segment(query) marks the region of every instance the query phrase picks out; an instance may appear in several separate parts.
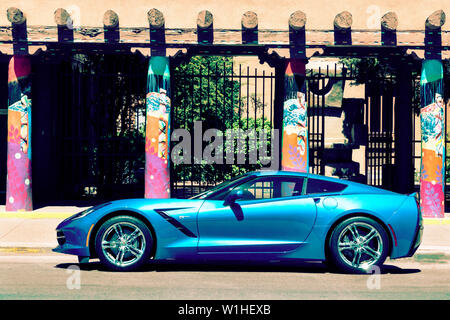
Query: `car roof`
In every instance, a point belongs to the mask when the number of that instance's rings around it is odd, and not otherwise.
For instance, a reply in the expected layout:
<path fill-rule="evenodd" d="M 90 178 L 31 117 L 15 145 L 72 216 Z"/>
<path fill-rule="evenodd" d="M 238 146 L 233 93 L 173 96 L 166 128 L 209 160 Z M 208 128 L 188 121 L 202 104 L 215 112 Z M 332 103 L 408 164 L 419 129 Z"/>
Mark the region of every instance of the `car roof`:
<path fill-rule="evenodd" d="M 284 171 L 278 170 L 280 171 L 270 170 L 262 170 L 258 171 L 255 171 L 246 173 L 249 175 L 264 176 L 274 176 L 272 175 L 281 176 L 296 176 L 305 177 L 305 176 L 318 178 L 325 179 L 339 180 L 339 179 L 308 173 L 302 172 L 288 171 Z"/>
<path fill-rule="evenodd" d="M 248 172 L 247 175 L 264 176 L 294 176 L 305 177 L 314 178 L 331 181 L 347 184 L 348 180 L 342 180 L 335 177 L 331 177 L 325 176 L 309 173 L 302 172 L 288 171 L 280 171 L 262 170 L 260 171 Z"/>
<path fill-rule="evenodd" d="M 349 180 L 345 180 L 334 177 L 330 177 L 326 176 L 309 173 L 302 172 L 288 171 L 283 171 L 259 170 L 261 171 L 248 172 L 247 175 L 264 176 L 274 176 L 272 175 L 281 176 L 295 176 L 313 178 L 332 182 L 344 184 L 351 188 L 347 188 L 345 192 L 359 192 L 382 193 L 396 193 L 394 192 L 372 186 L 366 184 L 355 182 Z"/>

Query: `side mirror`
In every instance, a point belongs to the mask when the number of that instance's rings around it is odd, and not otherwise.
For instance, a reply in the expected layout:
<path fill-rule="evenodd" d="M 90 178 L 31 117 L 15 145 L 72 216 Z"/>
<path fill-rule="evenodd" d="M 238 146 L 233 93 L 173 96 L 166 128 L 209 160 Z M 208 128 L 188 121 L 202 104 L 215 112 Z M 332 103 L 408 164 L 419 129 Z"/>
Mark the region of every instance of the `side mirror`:
<path fill-rule="evenodd" d="M 234 204 L 236 200 L 244 198 L 243 197 L 243 191 L 241 190 L 232 190 L 226 197 L 224 202 L 224 206 L 228 206 Z"/>

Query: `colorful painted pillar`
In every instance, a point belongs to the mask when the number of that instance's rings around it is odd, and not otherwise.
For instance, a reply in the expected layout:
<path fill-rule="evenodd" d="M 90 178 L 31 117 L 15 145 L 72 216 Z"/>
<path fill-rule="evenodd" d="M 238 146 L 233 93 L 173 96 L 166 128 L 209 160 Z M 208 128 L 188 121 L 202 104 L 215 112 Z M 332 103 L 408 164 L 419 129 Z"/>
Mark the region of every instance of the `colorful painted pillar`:
<path fill-rule="evenodd" d="M 420 200 L 422 215 L 425 217 L 434 217 L 443 218 L 445 214 L 445 195 L 444 191 L 445 181 L 445 113 L 443 94 L 443 70 L 442 61 L 435 59 L 427 59 L 423 61 L 421 77 L 421 109 L 420 113 L 422 137 L 421 144 L 422 151 L 421 156 Z"/>
<path fill-rule="evenodd" d="M 145 198 L 170 198 L 170 173 L 169 152 L 170 122 L 170 76 L 169 61 L 168 57 L 160 56 L 152 56 L 149 62 L 147 86 L 146 107 L 146 132 L 145 153 L 146 157 L 145 174 Z"/>
<path fill-rule="evenodd" d="M 27 56 L 15 55 L 11 58 L 9 65 L 8 78 L 8 126 L 7 149 L 7 182 L 6 205 L 6 211 L 33 211 L 32 198 L 32 183 L 31 161 L 32 157 L 31 130 L 32 111 L 31 106 L 31 64 L 30 60 Z"/>
<path fill-rule="evenodd" d="M 282 170 L 304 172 L 308 172 L 309 165 L 308 158 L 309 149 L 308 142 L 307 104 L 306 99 L 305 59 L 290 58 L 287 62 L 285 72 L 285 81 L 284 85 L 285 89 L 283 113 L 282 153 L 281 159 L 281 164 Z"/>

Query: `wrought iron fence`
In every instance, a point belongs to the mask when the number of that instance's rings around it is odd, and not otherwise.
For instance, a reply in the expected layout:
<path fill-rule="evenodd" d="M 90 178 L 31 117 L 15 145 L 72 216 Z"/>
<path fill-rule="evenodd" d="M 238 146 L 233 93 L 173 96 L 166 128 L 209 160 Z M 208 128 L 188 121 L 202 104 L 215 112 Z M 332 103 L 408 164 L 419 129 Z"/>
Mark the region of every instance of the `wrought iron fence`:
<path fill-rule="evenodd" d="M 240 129 L 246 132 L 251 129 L 259 130 L 264 129 L 269 131 L 273 129 L 274 115 L 275 73 L 267 68 L 263 70 L 235 63 L 232 57 L 216 56 L 193 56 L 191 60 L 173 68 L 171 75 L 173 80 L 172 105 L 172 130 L 179 128 L 187 129 L 191 134 L 191 145 L 201 150 L 212 141 L 196 141 L 194 135 L 194 123 L 199 120 L 202 125 L 199 133 L 202 138 L 205 131 L 212 128 L 217 129 L 224 134 L 227 129 Z M 223 155 L 224 149 L 219 147 L 214 152 L 214 156 L 218 153 L 221 163 L 210 164 L 195 156 L 194 151 L 190 163 L 174 164 L 171 169 L 172 191 L 172 196 L 182 198 L 189 197 L 223 181 L 247 172 L 261 168 L 261 163 L 251 163 L 248 155 L 254 143 L 252 136 L 239 137 L 233 142 L 235 151 L 233 164 L 227 164 Z M 237 153 L 239 146 L 243 148 L 242 152 L 246 155 L 243 163 L 237 164 Z M 172 141 L 172 148 L 176 145 Z"/>
<path fill-rule="evenodd" d="M 344 87 L 346 82 L 354 79 L 353 69 L 341 63 L 324 61 L 324 63 L 313 62 L 307 65 L 306 75 L 307 87 L 308 119 L 309 163 L 311 173 L 325 175 L 325 167 L 332 161 L 326 151 L 327 130 L 326 125 L 326 117 L 342 117 L 343 107 L 344 102 L 343 95 Z M 343 129 L 344 135 L 348 135 L 348 132 Z"/>
<path fill-rule="evenodd" d="M 393 185 L 395 158 L 396 159 L 394 145 L 395 141 L 394 128 L 394 108 L 395 96 L 394 92 L 395 82 L 395 78 L 392 74 L 385 78 L 376 78 L 370 81 L 366 84 L 365 97 L 366 104 L 365 117 L 365 123 L 368 129 L 366 152 L 366 169 L 367 184 L 384 188 L 391 189 Z"/>
<path fill-rule="evenodd" d="M 6 186 L 7 144 L 7 121 L 8 87 L 7 77 L 8 71 L 8 56 L 0 54 L 0 74 L 3 75 L 0 79 L 0 205 L 5 203 L 6 197 Z"/>
<path fill-rule="evenodd" d="M 110 55 L 91 54 L 87 55 L 73 55 L 58 62 L 58 77 L 56 81 L 57 109 L 54 146 L 57 150 L 57 165 L 53 170 L 57 171 L 59 199 L 106 198 L 143 196 L 144 187 L 144 144 L 146 79 L 148 60 L 139 55 Z M 172 110 L 171 129 L 184 128 L 191 132 L 191 146 L 195 147 L 194 122 L 202 121 L 201 137 L 209 128 L 216 128 L 224 132 L 228 129 L 274 129 L 276 76 L 273 68 L 266 65 L 256 67 L 238 63 L 232 57 L 194 56 L 191 60 L 171 69 L 172 87 Z M 394 93 L 388 90 L 393 87 L 394 78 L 379 79 L 375 86 L 383 91 L 373 91 L 368 83 L 364 103 L 364 124 L 367 130 L 365 167 L 366 183 L 378 186 L 389 187 L 392 167 L 395 163 L 393 124 Z M 311 172 L 323 175 L 327 160 L 324 155 L 326 134 L 325 118 L 337 110 L 329 104 L 333 89 L 356 77 L 352 68 L 335 65 L 331 67 L 310 69 L 306 73 L 307 87 L 309 143 Z M 248 155 L 253 142 L 247 136 L 242 143 L 246 156 L 242 164 L 221 164 L 196 163 L 194 156 L 190 164 L 171 164 L 172 196 L 185 198 L 200 192 L 222 181 L 261 167 L 261 163 L 251 164 Z M 413 137 L 414 159 L 417 174 L 420 151 L 416 146 L 421 143 L 416 131 Z M 0 190 L 0 198 L 6 175 L 6 161 L 0 161 Z M 5 126 L 7 117 L 0 115 L 0 130 L 3 121 Z M 201 141 L 201 150 L 212 141 Z M 7 101 L 7 90 L 3 92 L 2 101 Z M 446 138 L 446 147 L 450 146 L 450 140 Z"/>
<path fill-rule="evenodd" d="M 75 55 L 61 63 L 60 68 L 58 98 L 58 112 L 59 122 L 57 143 L 59 151 L 59 162 L 60 191 L 62 199 L 105 198 L 143 196 L 144 163 L 145 159 L 144 150 L 146 72 L 147 66 L 146 59 L 139 55 Z"/>

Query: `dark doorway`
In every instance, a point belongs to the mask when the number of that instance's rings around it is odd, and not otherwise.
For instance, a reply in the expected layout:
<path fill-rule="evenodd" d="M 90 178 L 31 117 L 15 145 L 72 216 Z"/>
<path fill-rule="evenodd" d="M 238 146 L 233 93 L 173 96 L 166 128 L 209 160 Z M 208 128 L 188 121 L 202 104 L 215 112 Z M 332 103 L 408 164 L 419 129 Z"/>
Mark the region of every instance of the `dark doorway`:
<path fill-rule="evenodd" d="M 105 200 L 134 197 L 143 197 L 144 183 L 145 108 L 146 80 L 148 60 L 140 54 L 135 54 L 79 54 L 63 56 L 56 61 L 43 56 L 40 61 L 47 61 L 34 71 L 40 79 L 34 79 L 33 90 L 35 94 L 33 121 L 34 152 L 33 163 L 34 202 L 45 202 L 59 200 Z"/>
<path fill-rule="evenodd" d="M 6 185 L 7 163 L 7 121 L 8 99 L 8 70 L 9 56 L 4 55 L 0 54 L 0 75 L 2 75 L 0 78 L 0 205 L 4 205 L 6 200 Z"/>

